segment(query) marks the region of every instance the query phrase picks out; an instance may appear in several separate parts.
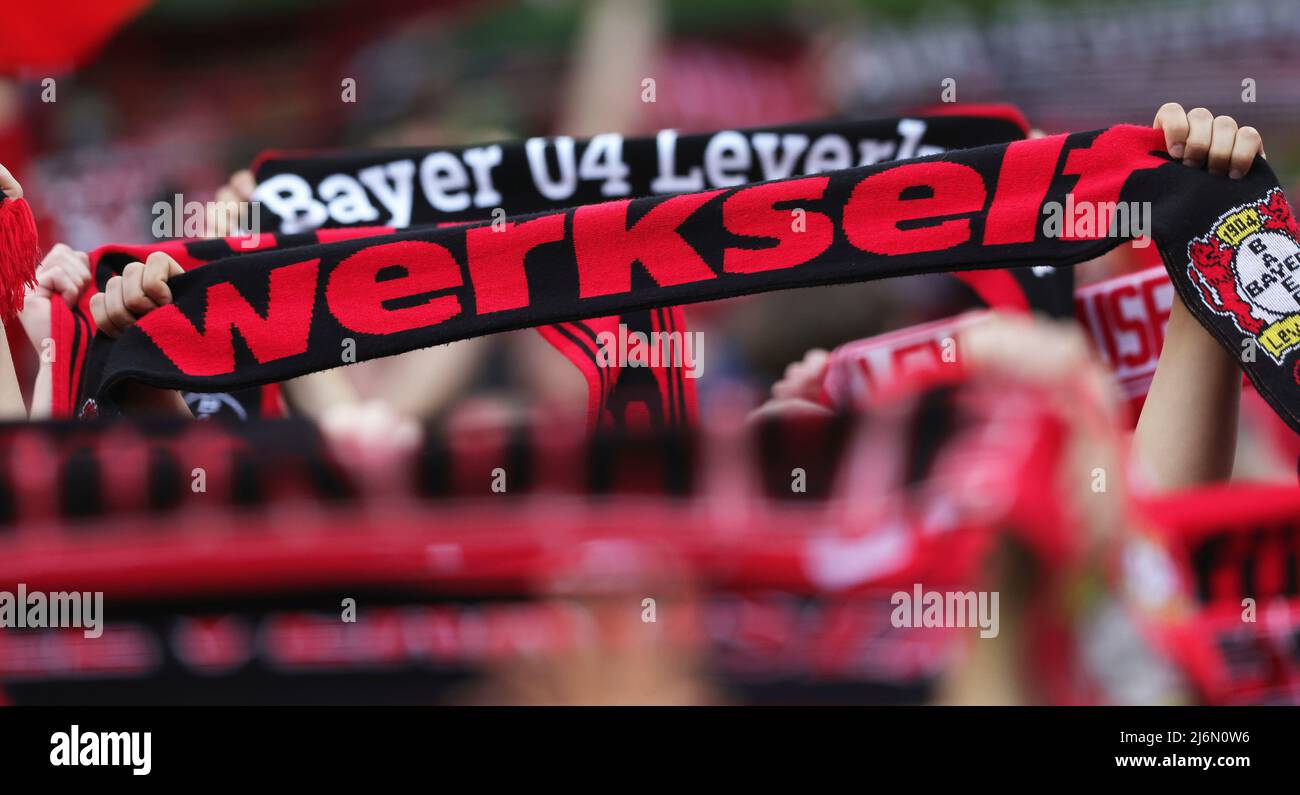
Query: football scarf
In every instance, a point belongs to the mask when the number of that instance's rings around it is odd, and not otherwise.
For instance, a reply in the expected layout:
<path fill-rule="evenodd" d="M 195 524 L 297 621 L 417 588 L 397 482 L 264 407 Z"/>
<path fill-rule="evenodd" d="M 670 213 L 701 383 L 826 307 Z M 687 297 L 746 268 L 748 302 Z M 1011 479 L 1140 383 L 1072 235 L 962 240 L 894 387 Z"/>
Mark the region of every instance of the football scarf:
<path fill-rule="evenodd" d="M 830 352 L 819 395 L 815 395 L 815 402 L 837 411 L 859 411 L 867 409 L 882 393 L 887 392 L 903 379 L 940 371 L 945 365 L 956 364 L 958 360 L 957 339 L 961 329 L 987 314 L 981 311 L 973 311 L 850 342 L 836 348 Z"/>
<path fill-rule="evenodd" d="M 623 318 L 599 319 L 541 327 L 538 332 L 581 371 L 589 386 L 589 426 L 625 427 L 628 422 L 641 421 L 673 427 L 694 422 L 694 384 L 686 370 L 657 362 L 621 377 L 617 361 L 601 367 L 600 340 L 617 338 L 619 332 L 629 327 L 646 334 L 647 339 L 681 339 L 685 328 L 681 308 L 666 308 L 630 314 Z M 89 309 L 90 298 L 131 261 L 143 261 L 151 252 L 161 251 L 173 257 L 186 271 L 240 251 L 283 249 L 309 244 L 395 232 L 394 228 L 362 227 L 286 235 L 259 235 L 254 243 L 250 237 L 196 240 L 176 240 L 144 245 L 107 245 L 90 253 L 91 267 L 95 274 L 94 288 L 85 291 L 74 309 L 60 302 L 52 308 L 51 333 L 56 349 L 69 352 L 53 361 L 52 417 L 97 417 L 101 404 L 85 394 L 79 399 L 83 371 L 98 372 L 114 341 L 100 335 L 93 347 L 88 343 L 96 337 Z M 182 391 L 186 403 L 196 418 L 222 417 L 241 421 L 285 416 L 278 383 L 219 392 Z M 615 393 L 614 384 L 623 386 Z"/>
<path fill-rule="evenodd" d="M 488 186 L 486 193 L 514 212 L 563 208 L 567 201 L 594 199 L 626 190 L 644 193 L 689 187 L 699 180 L 720 181 L 739 162 L 746 163 L 745 180 L 790 174 L 791 170 L 869 163 L 1023 138 L 1028 125 L 1011 106 L 962 106 L 959 115 L 933 114 L 910 118 L 798 125 L 679 137 L 670 130 L 651 138 L 625 140 L 614 133 L 579 142 L 566 137 L 455 149 L 350 150 L 331 153 L 266 153 L 257 162 L 259 226 L 284 239 L 303 241 L 304 228 L 355 226 L 382 219 L 395 226 L 416 223 L 435 225 L 463 224 L 490 214 L 487 206 L 457 210 L 437 189 L 445 184 L 432 175 L 465 169 Z M 618 427 L 634 421 L 671 425 L 693 421 L 695 361 L 683 362 L 681 346 L 689 334 L 680 307 L 662 308 L 538 327 L 538 333 L 579 369 L 588 385 L 588 424 Z M 996 308 L 1063 314 L 1070 274 L 1021 271 L 979 271 L 957 275 L 979 301 Z M 57 312 L 53 332 L 62 349 L 76 352 L 55 370 L 55 417 L 98 412 L 101 400 L 79 391 L 85 350 L 92 331 L 84 299 L 81 313 Z M 669 361 L 625 369 L 610 358 L 609 340 L 658 340 Z M 214 407 L 237 418 L 257 416 L 245 394 L 185 392 L 195 412 Z M 210 261 L 213 257 L 248 252 L 249 242 L 218 244 L 184 244 L 190 260 Z M 574 192 L 558 192 L 545 178 L 547 162 L 574 179 Z M 132 257 L 122 258 L 124 247 L 110 246 L 109 269 L 96 268 L 100 286 Z M 90 368 L 96 371 L 114 343 L 100 336 Z M 280 401 L 269 385 L 259 404 L 274 409 Z M 602 174 L 608 176 L 616 162 L 619 178 L 588 184 Z M 418 195 L 409 179 L 418 171 L 421 176 Z M 251 248 L 283 247 L 274 241 Z M 495 220 L 506 209 L 490 208 Z"/>
<path fill-rule="evenodd" d="M 99 412 L 95 400 L 79 399 L 84 371 L 95 371 L 112 346 L 113 340 L 102 335 L 97 338 L 89 307 L 90 298 L 131 261 L 144 261 L 151 252 L 160 251 L 172 257 L 187 271 L 217 259 L 233 256 L 237 251 L 270 250 L 395 231 L 383 228 L 336 230 L 294 235 L 262 235 L 255 244 L 243 238 L 173 240 L 141 245 L 104 245 L 89 254 L 94 284 L 82 293 L 75 308 L 60 301 L 51 304 L 51 335 L 56 350 L 64 353 L 54 356 L 52 376 L 52 414 L 53 418 L 92 417 Z M 219 416 L 240 420 L 278 418 L 284 415 L 278 383 L 264 386 L 219 392 L 186 391 L 182 394 L 197 418 Z"/>
<path fill-rule="evenodd" d="M 1300 428 L 1300 389 L 1293 373 L 1294 348 L 1300 345 L 1300 306 L 1290 292 L 1300 260 L 1294 218 L 1272 171 L 1261 159 L 1244 180 L 1231 180 L 1182 166 L 1166 155 L 1161 131 L 1125 125 L 1107 129 L 970 149 L 906 162 L 671 196 L 621 200 L 513 218 L 495 228 L 490 224 L 419 231 L 239 256 L 216 262 L 174 280 L 175 303 L 150 313 L 118 339 L 95 386 L 98 395 L 129 378 L 167 388 L 221 390 L 277 381 L 335 366 L 342 339 L 360 335 L 368 358 L 505 330 L 774 290 L 924 273 L 1040 265 L 1068 266 L 1098 256 L 1138 233 L 1121 223 L 1149 207 L 1152 235 L 1176 289 L 1202 324 L 1238 358 L 1257 389 L 1293 428 Z M 1073 208 L 1063 224 L 1045 223 L 1063 207 Z"/>
<path fill-rule="evenodd" d="M 465 147 L 262 153 L 254 167 L 263 228 L 292 233 L 323 227 L 379 225 L 402 227 L 495 220 L 494 211 L 518 215 L 628 198 L 695 192 L 913 158 L 1021 139 L 1029 130 L 1022 116 L 1011 106 L 958 106 L 955 113 L 890 119 L 831 121 L 687 135 L 664 129 L 652 137 L 630 138 L 612 132 L 581 141 L 565 136 Z"/>
<path fill-rule="evenodd" d="M 404 467 L 383 472 L 394 492 L 368 487 L 364 463 L 332 460 L 316 427 L 308 423 L 249 423 L 227 428 L 195 422 L 29 423 L 0 426 L 0 579 L 36 590 L 101 589 L 118 608 L 103 627 L 108 656 L 82 643 L 82 633 L 0 633 L 0 687 L 21 704 L 86 679 L 107 696 L 118 685 L 163 698 L 177 684 L 200 701 L 217 683 L 283 693 L 287 675 L 308 670 L 351 675 L 333 683 L 347 690 L 368 671 L 410 667 L 442 673 L 507 657 L 517 642 L 537 653 L 569 636 L 528 605 L 600 573 L 614 548 L 622 575 L 648 576 L 668 562 L 708 593 L 710 616 L 736 616 L 701 640 L 746 685 L 825 679 L 839 699 L 853 683 L 918 689 L 944 669 L 973 628 L 911 633 L 891 624 L 892 594 L 922 581 L 932 588 L 975 589 L 991 538 L 1010 528 L 1047 557 L 1072 528 L 1042 476 L 1060 465 L 1059 430 L 1044 402 L 1006 388 L 950 383 L 937 390 L 922 386 L 886 413 L 824 419 L 772 418 L 720 436 L 716 429 L 675 434 L 573 434 L 533 424 L 488 433 L 448 420 Z M 310 600 L 323 588 L 344 588 L 371 601 L 363 635 L 330 636 Z M 494 654 L 442 621 L 456 616 L 489 631 Z M 68 548 L 14 528 L 40 526 L 76 541 Z M 509 470 L 510 490 L 486 501 L 495 467 Z M 439 649 L 392 642 L 391 632 L 436 640 Z M 790 472 L 807 466 L 807 492 L 791 490 Z M 190 486 L 197 466 L 206 472 L 205 491 Z M 1009 422 L 1022 432 L 1009 436 L 986 431 Z M 196 614 L 194 605 L 215 599 L 224 607 Z M 528 624 L 532 641 L 508 631 Z M 233 521 L 239 528 L 238 544 L 228 542 Z M 525 502 L 534 521 L 519 521 Z"/>
<path fill-rule="evenodd" d="M 1138 418 L 1157 365 L 1174 297 L 1173 287 L 1164 268 L 1157 267 L 1120 275 L 1075 290 L 1075 319 L 1087 330 L 1100 357 L 1126 397 L 1131 420 Z M 831 350 L 817 402 L 836 410 L 862 410 L 900 378 L 919 371 L 934 370 L 958 361 L 957 341 L 962 328 L 987 313 L 973 311 L 846 343 Z"/>
<path fill-rule="evenodd" d="M 1151 526 L 1149 532 L 1130 539 L 1113 572 L 1125 588 L 1151 638 L 1185 671 L 1203 702 L 1219 704 L 1294 704 L 1300 691 L 1300 659 L 1296 656 L 1295 638 L 1300 626 L 1300 586 L 1296 577 L 1300 551 L 1300 500 L 1294 487 L 1232 483 L 1149 500 L 1142 508 Z"/>
<path fill-rule="evenodd" d="M 1023 139 L 1030 128 L 1021 113 L 1011 105 L 962 105 L 901 118 L 829 121 L 687 135 L 664 129 L 651 138 L 627 138 L 614 132 L 583 140 L 536 137 L 523 142 L 436 149 L 411 148 L 309 152 L 272 151 L 261 154 L 254 166 L 261 227 L 279 232 L 380 223 L 399 228 L 417 225 L 467 223 L 624 198 L 698 191 L 899 160 Z M 1069 314 L 1070 274 L 1008 269 L 955 274 L 987 306 L 1009 310 L 1039 310 L 1058 317 Z"/>
<path fill-rule="evenodd" d="M 469 223 L 566 207 L 624 197 L 688 192 L 907 158 L 1023 138 L 1028 126 L 1011 106 L 967 106 L 957 115 L 927 115 L 910 118 L 827 122 L 681 136 L 667 129 L 650 138 L 627 138 L 614 132 L 579 141 L 567 136 L 465 147 L 263 153 L 254 166 L 258 186 L 254 194 L 263 227 L 278 233 L 382 223 L 398 228 Z M 617 427 L 635 420 L 671 425 L 693 420 L 695 361 L 683 362 L 680 346 L 667 364 L 625 369 L 608 361 L 610 340 L 645 339 L 680 345 L 689 333 L 679 306 L 537 327 L 539 333 L 577 367 L 588 384 L 588 415 L 593 427 L 601 423 Z M 979 272 L 961 280 L 989 306 L 1026 310 L 1031 306 L 1059 314 L 1067 274 Z"/>
<path fill-rule="evenodd" d="M 1103 361 L 1114 377 L 1128 402 L 1130 417 L 1135 420 L 1139 415 L 1158 363 L 1173 302 L 1178 300 L 1165 270 L 1157 267 L 1115 277 L 1077 289 L 1075 296 L 1075 317 L 1086 329 Z"/>

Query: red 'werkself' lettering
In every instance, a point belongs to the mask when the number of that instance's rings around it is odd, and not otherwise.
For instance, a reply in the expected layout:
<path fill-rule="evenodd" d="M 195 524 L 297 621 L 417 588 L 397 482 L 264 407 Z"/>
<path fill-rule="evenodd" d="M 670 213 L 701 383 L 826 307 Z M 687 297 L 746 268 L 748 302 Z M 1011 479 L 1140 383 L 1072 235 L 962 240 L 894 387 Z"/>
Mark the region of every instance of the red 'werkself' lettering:
<path fill-rule="evenodd" d="M 1122 188 L 1130 175 L 1136 171 L 1156 168 L 1171 162 L 1149 153 L 1154 150 L 1164 151 L 1164 133 L 1160 130 L 1126 125 L 1109 128 L 1098 135 L 1089 148 L 1072 150 L 1067 156 L 1063 174 L 1078 175 L 1078 180 L 1072 192 L 1076 205 L 1089 201 L 1098 207 L 1094 234 L 1086 237 L 1101 237 L 1107 235 L 1111 227 L 1111 207 L 1119 200 Z M 1083 239 L 1079 236 L 1063 235 L 1063 239 Z"/>
<path fill-rule="evenodd" d="M 422 241 L 399 241 L 361 250 L 341 261 L 331 274 L 326 287 L 326 301 L 335 318 L 344 326 L 357 333 L 386 334 L 436 325 L 458 314 L 461 310 L 459 298 L 454 295 L 436 296 L 413 306 L 390 308 L 383 304 L 399 299 L 460 287 L 463 283 L 460 267 L 448 250 L 440 245 Z M 394 278 L 377 280 L 378 272 L 395 266 L 402 268 L 405 273 Z"/>
<path fill-rule="evenodd" d="M 630 199 L 577 208 L 574 212 L 573 236 L 578 272 L 580 297 L 585 298 L 631 292 L 632 263 L 639 262 L 657 284 L 664 287 L 717 278 L 691 245 L 680 236 L 678 228 L 693 212 L 722 191 L 709 191 L 672 197 L 654 206 L 629 229 L 627 225 L 627 210 Z"/>
<path fill-rule="evenodd" d="M 898 166 L 863 179 L 854 189 L 843 210 L 843 227 L 849 242 L 861 250 L 882 255 L 911 254 L 943 250 L 966 242 L 970 237 L 970 220 L 963 218 L 903 230 L 899 223 L 941 218 L 977 212 L 983 208 L 987 192 L 980 174 L 968 166 L 950 162 L 930 162 Z M 919 188 L 928 189 L 929 196 L 902 200 L 902 194 Z"/>
<path fill-rule="evenodd" d="M 829 181 L 827 177 L 814 177 L 794 181 L 770 183 L 740 190 L 723 202 L 723 221 L 726 228 L 735 235 L 774 238 L 778 241 L 776 246 L 759 249 L 729 247 L 724 251 L 723 270 L 732 273 L 751 273 L 793 267 L 817 257 L 831 245 L 834 233 L 833 221 L 824 214 L 803 209 L 803 228 L 797 228 L 791 210 L 779 210 L 774 207 L 776 203 L 788 201 L 807 201 L 821 198 Z"/>
<path fill-rule="evenodd" d="M 519 223 L 476 227 L 466 231 L 466 240 L 470 277 L 475 289 L 476 313 L 482 314 L 526 307 L 529 303 L 529 291 L 524 264 L 527 253 L 541 244 L 563 240 L 565 219 L 563 212 Z"/>
<path fill-rule="evenodd" d="M 233 330 L 237 329 L 256 361 L 264 363 L 303 353 L 307 350 L 317 278 L 319 258 L 273 269 L 269 275 L 267 316 L 260 316 L 231 283 L 225 282 L 209 286 L 206 292 L 203 331 L 199 331 L 175 305 L 170 304 L 149 312 L 136 324 L 185 375 L 212 376 L 235 372 Z"/>
<path fill-rule="evenodd" d="M 1048 137 L 1011 143 L 1004 154 L 994 198 L 985 223 L 984 244 L 1000 244 L 1030 243 L 1035 240 L 1036 232 L 1040 225 L 1042 204 L 1050 187 L 1066 136 L 1062 134 Z"/>

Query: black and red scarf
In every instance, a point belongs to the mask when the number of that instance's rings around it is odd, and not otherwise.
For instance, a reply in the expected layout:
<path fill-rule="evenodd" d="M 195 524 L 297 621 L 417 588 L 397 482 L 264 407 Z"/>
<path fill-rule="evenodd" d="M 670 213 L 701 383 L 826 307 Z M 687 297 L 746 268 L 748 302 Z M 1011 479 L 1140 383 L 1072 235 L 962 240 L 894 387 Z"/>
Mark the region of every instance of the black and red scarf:
<path fill-rule="evenodd" d="M 565 137 L 446 149 L 351 150 L 329 153 L 267 153 L 256 164 L 262 227 L 274 234 L 252 247 L 232 241 L 173 242 L 151 247 L 108 246 L 93 254 L 99 287 L 131 259 L 158 247 L 173 253 L 186 269 L 222 257 L 316 242 L 312 229 L 376 223 L 445 226 L 466 224 L 493 215 L 499 228 L 504 214 L 561 209 L 572 203 L 623 194 L 639 196 L 702 185 L 737 184 L 812 170 L 862 165 L 1023 138 L 1028 126 L 1010 106 L 963 106 L 958 113 L 933 112 L 908 118 L 817 123 L 681 136 L 665 130 L 650 138 L 628 139 L 613 133 L 577 141 Z M 694 380 L 673 364 L 621 369 L 602 361 L 599 339 L 624 327 L 647 336 L 688 332 L 680 306 L 668 306 L 539 326 L 537 331 L 577 367 L 589 385 L 588 413 L 592 425 L 624 426 L 633 416 L 670 427 L 691 422 L 695 414 Z M 980 303 L 999 308 L 1064 314 L 1068 306 L 1069 272 L 1045 272 L 984 270 L 957 275 Z M 54 337 L 76 353 L 71 365 L 56 370 L 55 417 L 71 414 L 74 406 L 97 405 L 96 396 L 79 390 L 91 328 L 85 308 L 79 313 L 57 312 Z M 246 394 L 238 398 L 244 404 L 275 408 L 280 402 L 270 385 L 259 399 Z M 100 336 L 88 368 L 97 374 L 113 343 Z M 454 188 L 461 178 L 478 186 L 461 196 Z M 392 227 L 371 227 L 357 234 L 392 232 Z"/>
<path fill-rule="evenodd" d="M 117 339 L 91 389 L 101 395 L 126 378 L 169 388 L 224 390 L 278 381 L 334 366 L 342 339 L 363 334 L 369 358 L 488 333 L 775 290 L 923 273 L 1043 265 L 1066 266 L 1097 257 L 1128 238 L 1110 234 L 1109 216 L 1069 237 L 1044 232 L 1045 202 L 1107 208 L 1118 202 L 1150 202 L 1154 242 L 1177 290 L 1203 325 L 1235 356 L 1247 345 L 1260 351 L 1241 365 L 1260 392 L 1293 428 L 1300 427 L 1300 387 L 1293 372 L 1300 306 L 1288 291 L 1298 267 L 1295 220 L 1273 173 L 1261 159 L 1246 179 L 1231 180 L 1181 166 L 1166 154 L 1160 130 L 1123 126 L 963 150 L 910 161 L 665 197 L 626 199 L 512 218 L 501 232 L 486 224 L 405 233 L 231 257 L 176 278 L 174 304 L 151 313 Z M 790 221 L 795 210 L 803 211 L 806 224 L 797 232 Z"/>
<path fill-rule="evenodd" d="M 645 334 L 672 334 L 686 331 L 681 307 L 666 307 L 618 316 L 538 327 L 539 334 L 580 370 L 588 384 L 588 426 L 624 427 L 639 417 L 650 423 L 650 427 L 682 427 L 695 420 L 695 388 L 684 368 L 659 364 L 625 372 L 616 364 L 604 365 L 599 344 L 603 334 L 618 335 L 620 323 Z M 153 251 L 164 251 L 188 271 L 216 260 L 242 253 L 292 248 L 297 246 L 394 233 L 391 227 L 358 227 L 293 234 L 265 234 L 251 247 L 247 238 L 172 240 L 154 244 L 103 246 L 90 253 L 91 267 L 96 275 L 95 288 L 84 292 L 74 309 L 59 301 L 52 307 L 52 336 L 58 349 L 70 352 L 61 362 L 56 356 L 52 384 L 52 417 L 99 415 L 100 403 L 87 395 L 78 400 L 84 371 L 97 372 L 112 347 L 112 340 L 101 335 L 92 351 L 89 341 L 97 339 L 89 309 L 90 298 L 131 261 L 142 261 Z M 196 417 L 220 416 L 240 420 L 281 418 L 286 415 L 278 383 L 219 392 L 182 391 Z"/>
<path fill-rule="evenodd" d="M 379 222 L 397 227 L 462 224 L 550 210 L 613 199 L 688 192 L 914 157 L 1024 138 L 1028 128 L 1022 116 L 1011 105 L 963 106 L 958 114 L 939 111 L 908 118 L 822 122 L 686 135 L 664 129 L 652 137 L 630 138 L 611 132 L 583 140 L 563 136 L 460 147 L 263 153 L 254 164 L 262 226 L 281 233 L 322 227 L 347 227 Z M 688 333 L 683 311 L 675 306 L 536 327 L 539 333 L 577 366 L 588 384 L 590 424 L 624 428 L 636 415 L 668 428 L 691 422 L 696 414 L 694 382 L 680 363 L 626 370 L 603 361 L 597 340 L 632 334 Z M 980 301 L 994 307 L 1019 309 L 1038 308 L 1059 315 L 1069 274 L 1040 275 L 989 271 L 961 279 Z"/>
<path fill-rule="evenodd" d="M 460 147 L 271 151 L 261 154 L 254 165 L 263 228 L 292 234 L 323 227 L 387 225 L 400 228 L 490 220 L 497 209 L 520 215 L 626 198 L 696 192 L 913 158 L 1022 139 L 1029 129 L 1019 110 L 1007 105 L 970 105 L 901 118 L 827 121 L 692 134 L 666 130 L 637 139 L 610 132 L 586 140 L 562 136 Z"/>
<path fill-rule="evenodd" d="M 611 132 L 583 140 L 564 136 L 461 147 L 318 151 L 272 151 L 261 154 L 254 165 L 262 228 L 281 232 L 382 223 L 399 228 L 479 222 L 491 216 L 528 214 L 618 199 L 699 191 L 900 160 L 1024 139 L 1030 128 L 1020 111 L 1011 105 L 936 106 L 911 117 L 862 120 L 836 120 L 684 135 L 663 129 L 651 137 L 629 138 Z M 999 309 L 1043 311 L 1054 316 L 1068 316 L 1070 274 L 1039 271 L 972 271 L 955 274 L 980 303 Z"/>
<path fill-rule="evenodd" d="M 147 244 L 101 246 L 90 253 L 90 265 L 95 278 L 93 286 L 82 293 L 75 308 L 57 300 L 51 303 L 51 335 L 57 352 L 52 373 L 52 417 L 93 416 L 98 413 L 98 404 L 83 397 L 83 373 L 97 371 L 112 345 L 112 340 L 102 335 L 97 337 L 89 308 L 90 298 L 102 289 L 109 278 L 120 273 L 131 261 L 144 261 L 151 252 L 160 251 L 169 255 L 188 271 L 213 261 L 252 251 L 265 251 L 393 232 L 390 228 L 330 230 L 292 235 L 263 235 L 255 246 L 237 238 L 170 240 Z M 206 395 L 233 410 L 225 412 L 241 420 L 279 418 L 285 416 L 278 383 L 217 393 L 185 393 Z"/>

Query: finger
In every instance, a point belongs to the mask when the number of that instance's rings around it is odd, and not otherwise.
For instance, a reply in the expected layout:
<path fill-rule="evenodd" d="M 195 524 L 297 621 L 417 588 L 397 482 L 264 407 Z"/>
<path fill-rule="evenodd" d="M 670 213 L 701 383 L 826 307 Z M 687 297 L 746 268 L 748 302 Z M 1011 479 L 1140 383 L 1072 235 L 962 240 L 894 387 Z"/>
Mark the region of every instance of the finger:
<path fill-rule="evenodd" d="M 42 268 L 37 274 L 38 283 L 44 274 L 50 274 L 49 278 L 54 278 L 52 274 L 57 274 L 60 281 L 60 291 L 68 301 L 70 305 L 75 304 L 81 293 L 91 281 L 91 275 L 88 267 L 76 256 L 77 252 L 67 250 L 58 258 L 54 260 L 47 259 Z"/>
<path fill-rule="evenodd" d="M 142 292 L 157 306 L 161 306 L 171 303 L 172 295 L 168 282 L 170 278 L 184 271 L 175 260 L 163 252 L 152 252 L 146 259 L 141 279 Z"/>
<path fill-rule="evenodd" d="M 118 337 L 119 331 L 110 320 L 107 313 L 105 295 L 101 293 L 97 293 L 90 297 L 89 305 L 92 317 L 96 327 L 102 332 L 111 337 Z"/>
<path fill-rule="evenodd" d="M 238 171 L 232 175 L 229 184 L 240 201 L 251 201 L 253 192 L 256 186 L 256 182 L 251 172 L 247 169 Z"/>
<path fill-rule="evenodd" d="M 806 400 L 796 399 L 771 399 L 748 415 L 747 422 L 754 422 L 776 417 L 825 417 L 833 415 L 833 411 L 825 406 Z"/>
<path fill-rule="evenodd" d="M 61 268 L 67 258 L 67 247 L 62 244 L 56 244 L 46 254 L 38 266 L 36 272 L 38 275 L 44 271 Z"/>
<path fill-rule="evenodd" d="M 37 276 L 37 285 L 43 288 L 50 294 L 58 293 L 70 307 L 75 306 L 80 296 L 82 289 L 81 285 L 63 269 L 55 269 L 42 276 Z"/>
<path fill-rule="evenodd" d="M 122 275 L 122 295 L 124 304 L 127 310 L 137 318 L 146 314 L 158 306 L 144 291 L 142 280 L 145 268 L 144 263 L 136 262 L 131 262 L 124 267 Z"/>
<path fill-rule="evenodd" d="M 73 265 L 77 276 L 84 275 L 85 280 L 89 280 L 91 275 L 89 255 L 85 252 L 69 249 L 70 256 L 69 260 Z"/>
<path fill-rule="evenodd" d="M 83 288 L 91 282 L 92 275 L 88 264 L 79 258 L 74 256 L 64 262 L 62 269 L 69 274 L 78 285 Z"/>
<path fill-rule="evenodd" d="M 76 307 L 82 293 L 82 287 L 78 286 L 72 289 L 64 289 L 60 294 L 67 305 L 71 308 Z"/>
<path fill-rule="evenodd" d="M 815 348 L 808 351 L 805 355 L 804 362 L 806 367 L 814 372 L 825 368 L 829 360 L 829 352 L 823 349 Z"/>
<path fill-rule="evenodd" d="M 42 265 L 60 260 L 64 255 L 64 253 L 71 250 L 66 244 L 60 243 L 56 243 L 46 254 L 42 261 Z"/>
<path fill-rule="evenodd" d="M 115 326 L 119 333 L 126 330 L 135 322 L 135 318 L 126 307 L 123 295 L 123 279 L 119 276 L 113 276 L 107 284 L 104 292 L 105 300 L 105 308 L 109 322 Z"/>
<path fill-rule="evenodd" d="M 36 275 L 36 284 L 54 293 L 66 294 L 70 291 L 74 296 L 79 292 L 77 284 L 70 275 L 60 268 L 50 268 Z"/>
<path fill-rule="evenodd" d="M 1234 179 L 1239 179 L 1249 172 L 1256 155 L 1263 155 L 1262 138 L 1256 129 L 1250 126 L 1240 127 L 1237 133 L 1230 157 L 1229 176 Z"/>
<path fill-rule="evenodd" d="M 1186 141 L 1183 161 L 1185 165 L 1198 167 L 1204 164 L 1210 146 L 1214 116 L 1204 108 L 1195 108 L 1187 114 L 1189 130 Z"/>
<path fill-rule="evenodd" d="M 818 393 L 821 385 L 821 374 L 817 371 L 806 369 L 801 369 L 796 377 L 783 380 L 773 385 L 771 393 L 773 397 L 782 399 L 791 398 L 804 398 Z"/>
<path fill-rule="evenodd" d="M 1207 168 L 1210 173 L 1218 175 L 1227 175 L 1233 148 L 1238 129 L 1237 123 L 1232 117 L 1220 116 L 1213 119 L 1211 140 L 1207 156 Z"/>
<path fill-rule="evenodd" d="M 4 166 L 0 163 L 0 189 L 6 197 L 16 200 L 23 197 L 23 190 L 21 185 Z"/>
<path fill-rule="evenodd" d="M 51 252 L 42 262 L 38 267 L 37 274 L 46 272 L 61 271 L 69 275 L 75 272 L 71 259 L 66 253 L 62 252 L 57 253 Z"/>
<path fill-rule="evenodd" d="M 815 364 L 804 361 L 800 361 L 795 364 L 793 373 L 787 380 L 792 382 L 796 386 L 801 388 L 809 381 L 816 378 L 818 374 L 818 369 Z"/>
<path fill-rule="evenodd" d="M 36 270 L 38 274 L 47 270 L 62 270 L 77 279 L 84 273 L 86 278 L 89 278 L 88 256 L 74 250 L 63 244 L 56 244 L 46 255 Z"/>
<path fill-rule="evenodd" d="M 1164 132 L 1167 151 L 1172 157 L 1182 159 L 1189 129 L 1186 111 L 1178 103 L 1170 102 L 1163 105 L 1157 113 L 1152 126 Z"/>

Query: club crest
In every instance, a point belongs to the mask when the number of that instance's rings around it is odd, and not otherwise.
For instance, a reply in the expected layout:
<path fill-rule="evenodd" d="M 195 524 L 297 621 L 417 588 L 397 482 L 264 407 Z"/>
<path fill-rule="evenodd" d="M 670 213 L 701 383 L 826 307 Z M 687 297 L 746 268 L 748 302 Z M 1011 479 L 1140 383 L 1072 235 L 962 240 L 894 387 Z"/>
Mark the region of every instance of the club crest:
<path fill-rule="evenodd" d="M 1240 331 L 1251 336 L 1276 363 L 1281 364 L 1289 353 L 1300 345 L 1300 233 L 1281 188 L 1274 188 L 1260 201 L 1236 207 L 1217 218 L 1209 233 L 1190 242 L 1188 274 L 1205 304 L 1214 312 L 1231 317 Z"/>

